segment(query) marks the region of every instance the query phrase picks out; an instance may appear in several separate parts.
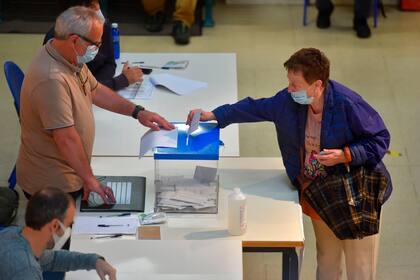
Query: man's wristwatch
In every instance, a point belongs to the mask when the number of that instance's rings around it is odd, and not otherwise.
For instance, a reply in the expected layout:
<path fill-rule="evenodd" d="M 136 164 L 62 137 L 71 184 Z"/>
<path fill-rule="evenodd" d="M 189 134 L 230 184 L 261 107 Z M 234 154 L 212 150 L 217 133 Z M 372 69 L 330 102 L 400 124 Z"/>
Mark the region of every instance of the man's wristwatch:
<path fill-rule="evenodd" d="M 136 105 L 131 115 L 134 119 L 137 119 L 138 117 L 138 115 L 140 111 L 144 111 L 145 109 L 145 108 L 139 105 Z"/>

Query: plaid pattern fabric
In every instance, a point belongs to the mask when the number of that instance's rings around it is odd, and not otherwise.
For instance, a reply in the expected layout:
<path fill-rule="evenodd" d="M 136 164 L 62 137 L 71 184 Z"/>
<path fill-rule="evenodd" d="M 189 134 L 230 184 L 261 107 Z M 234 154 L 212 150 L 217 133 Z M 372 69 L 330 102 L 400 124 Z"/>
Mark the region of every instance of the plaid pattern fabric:
<path fill-rule="evenodd" d="M 364 237 L 378 233 L 379 227 L 381 207 L 384 202 L 385 193 L 388 186 L 388 179 L 381 173 L 362 166 L 354 167 L 348 172 L 344 174 L 337 174 L 329 175 L 323 178 L 320 177 L 314 180 L 303 192 L 304 197 L 339 239 L 360 239 Z"/>

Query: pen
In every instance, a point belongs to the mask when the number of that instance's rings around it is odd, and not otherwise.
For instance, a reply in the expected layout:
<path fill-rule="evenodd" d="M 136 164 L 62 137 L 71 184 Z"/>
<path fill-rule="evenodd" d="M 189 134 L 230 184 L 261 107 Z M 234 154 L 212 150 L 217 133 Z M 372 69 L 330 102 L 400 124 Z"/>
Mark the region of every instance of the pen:
<path fill-rule="evenodd" d="M 141 61 L 135 61 L 130 63 L 138 64 L 142 64 L 145 62 Z M 121 62 L 121 64 L 124 64 L 130 61 L 124 61 L 126 62 Z"/>
<path fill-rule="evenodd" d="M 99 236 L 90 237 L 90 239 L 98 239 L 113 238 L 117 238 L 122 236 L 122 234 L 115 234 L 115 235 Z"/>
<path fill-rule="evenodd" d="M 99 216 L 100 218 L 109 217 L 116 217 L 129 216 L 132 214 L 130 213 L 120 213 L 122 214 L 109 215 L 103 216 Z"/>
<path fill-rule="evenodd" d="M 121 224 L 117 225 L 103 224 L 98 224 L 97 227 L 109 227 L 120 226 L 118 227 L 123 226 L 130 226 L 127 224 L 128 225 Z"/>

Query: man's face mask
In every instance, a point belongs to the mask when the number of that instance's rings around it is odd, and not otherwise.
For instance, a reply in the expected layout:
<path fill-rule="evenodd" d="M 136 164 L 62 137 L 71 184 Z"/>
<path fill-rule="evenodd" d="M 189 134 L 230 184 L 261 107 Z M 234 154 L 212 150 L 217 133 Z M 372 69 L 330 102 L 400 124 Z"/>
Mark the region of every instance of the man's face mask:
<path fill-rule="evenodd" d="M 99 48 L 98 47 L 94 45 L 91 45 L 87 47 L 84 55 L 80 56 L 79 54 L 78 56 L 76 51 L 77 59 L 77 63 L 80 64 L 84 64 L 89 62 L 93 60 L 97 54 L 99 50 Z"/>
<path fill-rule="evenodd" d="M 101 13 L 101 9 L 100 9 L 96 11 L 96 13 L 104 22 L 105 20 L 105 18 L 102 12 Z"/>
<path fill-rule="evenodd" d="M 71 227 L 67 227 L 67 229 L 59 220 L 59 224 L 61 229 L 63 233 L 64 234 L 60 236 L 56 233 L 53 233 L 53 239 L 54 243 L 53 250 L 59 250 L 62 248 L 69 238 L 71 234 Z"/>

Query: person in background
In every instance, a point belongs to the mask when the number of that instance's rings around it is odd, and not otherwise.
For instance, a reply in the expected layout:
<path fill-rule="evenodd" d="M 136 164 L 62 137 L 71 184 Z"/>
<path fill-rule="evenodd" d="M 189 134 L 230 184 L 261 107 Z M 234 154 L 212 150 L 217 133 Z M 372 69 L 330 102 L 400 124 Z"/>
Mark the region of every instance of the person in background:
<path fill-rule="evenodd" d="M 189 44 L 190 40 L 190 31 L 191 27 L 194 23 L 195 17 L 195 11 L 197 0 L 176 0 L 175 6 L 175 10 L 173 16 L 174 25 L 173 26 L 172 35 L 174 39 L 176 44 L 183 45 Z M 142 0 L 143 7 L 148 16 L 146 23 L 146 29 L 150 32 L 157 32 L 161 31 L 164 23 L 166 19 L 164 10 L 165 6 L 166 0 Z"/>
<path fill-rule="evenodd" d="M 372 4 L 372 0 L 354 0 L 354 9 L 353 28 L 356 32 L 357 37 L 362 38 L 369 38 L 371 35 L 371 31 L 367 22 L 367 18 L 369 17 Z M 329 28 L 331 24 L 330 17 L 334 9 L 334 5 L 332 4 L 331 0 L 316 0 L 316 6 L 318 10 L 318 14 L 316 23 L 318 28 L 324 29 Z"/>
<path fill-rule="evenodd" d="M 99 3 L 99 0 L 60 0 L 60 6 L 62 11 L 74 6 L 84 6 L 92 9 L 105 21 L 103 29 L 103 34 L 101 39 L 102 43 L 97 54 L 94 59 L 86 64 L 98 82 L 99 82 L 113 90 L 118 91 L 134 83 L 141 81 L 143 73 L 139 67 L 130 67 L 127 62 L 124 63 L 121 75 L 115 76 L 116 64 L 114 57 L 114 53 L 112 37 L 111 26 L 102 14 Z M 54 38 L 54 26 L 47 33 L 44 38 L 43 44 L 45 45 L 50 39 Z"/>
<path fill-rule="evenodd" d="M 258 99 L 246 98 L 232 105 L 228 104 L 218 107 L 211 112 L 203 111 L 201 109 L 192 110 L 187 119 L 187 125 L 191 122 L 192 116 L 197 110 L 201 111 L 201 121 L 217 120 L 219 127 L 223 128 L 234 123 L 258 122 L 267 121 L 275 124 L 278 142 L 286 172 L 292 184 L 298 189 L 302 211 L 311 218 L 316 238 L 317 258 L 316 280 L 332 280 L 341 279 L 342 269 L 342 256 L 344 255 L 348 280 L 371 280 L 375 278 L 379 244 L 379 234 L 367 236 L 361 239 L 339 240 L 332 231 L 303 197 L 303 192 L 315 179 L 346 170 L 345 165 L 371 167 L 388 177 L 389 187 L 385 195 L 385 201 L 391 195 L 392 187 L 389 174 L 382 161 L 390 142 L 390 135 L 381 117 L 361 96 L 338 82 L 329 79 L 330 63 L 327 57 L 316 48 L 304 48 L 293 54 L 284 64 L 287 71 L 288 87 L 271 97 Z"/>
<path fill-rule="evenodd" d="M 12 226 L 8 227 L 0 232 L 0 279 L 15 280 L 26 280 L 30 279 L 39 280 L 43 280 L 42 271 L 54 271 L 65 272 L 79 270 L 88 270 L 95 269 L 98 274 L 100 279 L 105 280 L 107 276 L 109 280 L 116 280 L 116 269 L 109 264 L 104 258 L 96 254 L 88 254 L 61 250 L 61 246 L 65 243 L 70 236 L 76 209 L 74 200 L 66 193 L 57 188 L 45 188 L 32 196 L 27 205 L 25 216 L 26 227 Z"/>

